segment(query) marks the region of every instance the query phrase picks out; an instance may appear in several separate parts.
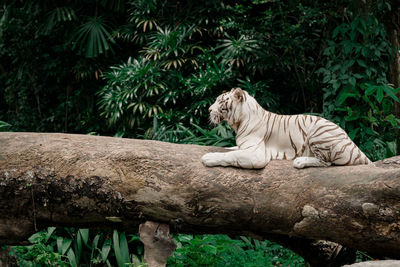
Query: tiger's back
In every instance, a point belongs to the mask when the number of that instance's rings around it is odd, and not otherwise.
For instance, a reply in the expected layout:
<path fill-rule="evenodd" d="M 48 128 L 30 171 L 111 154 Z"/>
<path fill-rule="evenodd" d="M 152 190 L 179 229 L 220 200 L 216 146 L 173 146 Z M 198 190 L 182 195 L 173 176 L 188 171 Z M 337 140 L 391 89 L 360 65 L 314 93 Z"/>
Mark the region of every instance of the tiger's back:
<path fill-rule="evenodd" d="M 280 115 L 272 113 L 270 116 L 275 116 L 266 126 L 271 131 L 271 135 L 265 139 L 266 150 L 271 154 L 271 159 L 292 159 L 300 157 L 315 157 L 325 163 L 330 163 L 336 165 L 352 165 L 367 164 L 372 163 L 350 138 L 344 130 L 334 123 L 321 117 L 310 115 Z"/>

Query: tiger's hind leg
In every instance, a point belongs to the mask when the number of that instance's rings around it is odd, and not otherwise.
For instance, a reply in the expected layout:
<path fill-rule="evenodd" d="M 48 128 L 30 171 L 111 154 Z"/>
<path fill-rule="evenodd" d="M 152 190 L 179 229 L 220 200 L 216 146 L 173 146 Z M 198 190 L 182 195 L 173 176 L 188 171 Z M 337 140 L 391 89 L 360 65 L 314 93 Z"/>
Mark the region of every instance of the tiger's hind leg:
<path fill-rule="evenodd" d="M 303 149 L 302 147 L 300 157 L 295 158 L 293 165 L 295 168 L 316 167 L 329 167 L 332 163 L 331 159 L 332 149 L 332 144 L 328 142 L 315 141 L 312 136 L 305 142 Z M 307 153 L 306 148 L 309 148 Z"/>
<path fill-rule="evenodd" d="M 294 167 L 299 169 L 307 167 L 326 167 L 331 165 L 331 163 L 329 162 L 325 162 L 315 157 L 298 157 L 294 159 L 293 164 Z"/>
<path fill-rule="evenodd" d="M 319 123 L 316 123 L 313 128 L 308 131 L 306 139 L 305 145 L 309 150 L 312 154 L 299 154 L 302 156 L 313 156 L 311 157 L 302 157 L 295 159 L 298 160 L 294 163 L 294 167 L 298 168 L 311 167 L 326 167 L 331 165 L 336 164 L 335 159 L 336 152 L 343 142 L 349 139 L 345 131 L 335 124 L 329 121 L 325 120 L 320 120 Z"/>

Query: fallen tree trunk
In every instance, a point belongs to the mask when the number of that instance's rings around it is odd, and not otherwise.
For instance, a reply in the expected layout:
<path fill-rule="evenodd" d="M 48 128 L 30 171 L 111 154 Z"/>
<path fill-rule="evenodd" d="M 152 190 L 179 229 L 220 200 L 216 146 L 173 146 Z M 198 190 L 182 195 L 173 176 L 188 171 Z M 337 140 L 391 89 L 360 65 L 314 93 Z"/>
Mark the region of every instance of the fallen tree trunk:
<path fill-rule="evenodd" d="M 273 161 L 264 170 L 249 170 L 227 167 L 206 168 L 199 160 L 204 153 L 224 150 L 220 148 L 191 145 L 182 145 L 153 141 L 81 135 L 25 133 L 0 133 L 0 244 L 14 244 L 23 241 L 36 230 L 45 226 L 110 227 L 136 232 L 139 224 L 147 220 L 155 221 L 169 224 L 173 232 L 198 233 L 221 233 L 247 235 L 275 240 L 293 247 L 305 250 L 312 240 L 329 240 L 348 247 L 394 258 L 400 258 L 400 158 L 393 158 L 368 166 L 313 168 L 299 170 L 292 167 L 292 161 Z M 303 255 L 311 252 L 303 251 Z"/>

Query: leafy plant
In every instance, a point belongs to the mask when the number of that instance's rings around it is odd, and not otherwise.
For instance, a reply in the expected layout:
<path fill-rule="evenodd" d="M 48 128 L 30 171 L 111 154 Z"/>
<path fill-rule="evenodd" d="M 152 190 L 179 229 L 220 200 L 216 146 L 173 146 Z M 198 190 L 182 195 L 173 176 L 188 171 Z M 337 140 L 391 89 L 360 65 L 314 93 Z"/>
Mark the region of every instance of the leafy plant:
<path fill-rule="evenodd" d="M 395 129 L 400 129 L 400 120 L 394 117 L 392 113 L 394 103 L 399 101 L 396 95 L 399 90 L 389 85 L 386 77 L 385 70 L 393 52 L 387 39 L 385 28 L 376 17 L 358 15 L 350 22 L 339 25 L 332 31 L 332 39 L 323 53 L 328 59 L 325 67 L 318 71 L 323 75 L 323 80 L 327 85 L 324 89 L 324 115 L 338 123 L 349 132 L 349 136 L 355 140 L 371 159 L 376 160 L 395 155 L 394 136 L 388 133 Z"/>
<path fill-rule="evenodd" d="M 114 251 L 118 266 L 121 267 L 125 266 L 130 262 L 128 245 L 126 237 L 124 233 L 118 233 L 118 231 L 114 230 L 113 233 L 113 245 Z"/>
<path fill-rule="evenodd" d="M 12 252 L 18 257 L 18 266 L 30 266 L 34 267 L 45 266 L 69 266 L 66 261 L 66 257 L 62 254 L 55 251 L 55 240 L 49 240 L 53 232 L 53 228 L 50 228 L 46 231 L 42 231 L 34 234 L 28 239 L 32 245 L 28 246 L 21 246 L 13 247 Z"/>
<path fill-rule="evenodd" d="M 131 128 L 135 126 L 140 126 L 145 123 L 145 119 L 150 118 L 162 111 L 160 104 L 160 97 L 167 87 L 160 77 L 162 76 L 162 71 L 151 61 L 144 59 L 139 60 L 130 58 L 127 63 L 112 68 L 112 71 L 106 73 L 105 76 L 108 81 L 106 86 L 99 92 L 100 100 L 100 107 L 103 111 L 103 114 L 108 120 L 111 125 L 120 124 L 122 128 L 127 126 Z"/>
<path fill-rule="evenodd" d="M 138 235 L 129 235 L 115 230 L 111 232 L 100 232 L 86 229 L 62 228 L 49 227 L 47 230 L 38 232 L 28 239 L 33 245 L 12 247 L 12 253 L 17 256 L 19 266 L 120 266 L 147 267 L 143 260 L 143 246 Z M 174 237 L 177 249 L 168 261 L 168 266 L 274 266 L 278 265 L 291 266 L 299 266 L 304 265 L 304 261 L 294 253 L 272 242 L 266 241 L 260 241 L 241 236 L 234 240 L 225 235 L 178 235 Z"/>
<path fill-rule="evenodd" d="M 110 33 L 114 27 L 120 23 L 109 9 L 106 13 L 100 2 L 90 1 L 84 4 L 77 2 L 59 3 L 48 1 L 30 2 L 13 0 L 2 2 L 0 6 L 0 65 L 0 120 L 6 121 L 13 125 L 10 129 L 18 131 L 77 132 L 84 133 L 106 128 L 97 111 L 95 94 L 102 83 L 99 79 L 102 70 L 112 64 L 120 61 L 123 56 L 114 54 L 111 58 L 111 53 L 106 54 L 106 42 L 115 49 L 119 48 L 101 27 Z M 89 29 L 88 18 L 93 18 L 96 12 L 103 15 L 98 21 L 90 20 L 94 29 Z M 96 60 L 82 56 L 89 52 L 88 56 L 97 56 Z M 84 24 L 87 28 L 79 28 Z M 74 51 L 72 41 L 75 45 Z"/>
<path fill-rule="evenodd" d="M 160 120 L 156 117 L 153 121 L 153 127 L 148 130 L 144 137 L 146 139 L 150 139 L 169 142 L 178 143 L 194 144 L 215 146 L 226 147 L 235 146 L 235 139 L 233 131 L 226 123 L 221 123 L 214 128 L 210 130 L 204 129 L 197 125 L 192 123 L 190 128 L 184 126 L 178 123 L 174 125 L 167 126 L 161 123 L 160 125 Z"/>
<path fill-rule="evenodd" d="M 0 132 L 2 131 L 6 131 L 10 129 L 11 127 L 11 125 L 3 121 L 0 121 Z"/>
<path fill-rule="evenodd" d="M 216 127 L 209 131 L 206 130 L 197 125 L 193 124 L 191 125 L 197 130 L 198 134 L 188 130 L 189 137 L 183 140 L 183 142 L 188 143 L 204 145 L 215 146 L 219 146 L 223 147 L 234 146 L 236 145 L 234 137 L 233 130 L 225 123 L 219 123 Z"/>
<path fill-rule="evenodd" d="M 168 266 L 245 266 L 249 267 L 254 266 L 300 266 L 304 265 L 303 259 L 292 252 L 270 241 L 260 241 L 241 236 L 236 239 L 232 239 L 224 235 L 206 235 L 200 236 L 184 235 L 180 235 L 176 237 L 177 248 L 173 255 L 168 260 Z"/>
<path fill-rule="evenodd" d="M 196 60 L 189 57 L 195 53 L 195 49 L 202 50 L 201 47 L 191 43 L 188 40 L 192 33 L 194 27 L 188 27 L 182 26 L 172 29 L 168 26 L 164 28 L 158 27 L 157 30 L 149 34 L 147 45 L 143 48 L 144 57 L 148 59 L 159 60 L 162 67 L 166 69 L 174 68 L 176 69 L 183 66 L 187 62 L 197 64 Z"/>
<path fill-rule="evenodd" d="M 79 53 L 84 53 L 86 57 L 94 57 L 112 50 L 112 46 L 115 42 L 111 36 L 110 30 L 108 25 L 103 17 L 99 16 L 89 17 L 86 23 L 82 24 L 77 30 L 74 37 L 73 45 L 73 49 L 78 49 Z"/>
<path fill-rule="evenodd" d="M 65 7 L 58 7 L 49 12 L 48 13 L 47 17 L 41 28 L 39 32 L 43 33 L 41 34 L 49 35 L 54 28 L 58 23 L 67 22 L 73 21 L 78 19 L 75 11 L 72 7 L 68 6 L 63 6 Z"/>
<path fill-rule="evenodd" d="M 49 227 L 47 230 L 38 232 L 28 239 L 33 244 L 29 246 L 17 246 L 12 248 L 12 252 L 17 256 L 19 266 L 100 266 L 135 266 L 133 267 L 143 266 L 143 246 L 137 236 L 128 234 L 129 240 L 124 232 L 119 232 L 115 230 L 111 233 L 106 231 L 90 231 L 87 229 L 61 228 Z M 130 249 L 136 249 L 134 254 L 130 254 Z"/>
<path fill-rule="evenodd" d="M 251 63 L 252 60 L 256 57 L 257 53 L 260 53 L 259 41 L 255 39 L 251 39 L 250 37 L 245 35 L 241 35 L 237 38 L 233 38 L 227 34 L 224 35 L 228 38 L 221 40 L 219 45 L 216 48 L 217 50 L 220 49 L 218 55 L 222 60 L 220 61 L 224 64 L 227 64 L 231 66 L 243 67 L 247 64 Z"/>

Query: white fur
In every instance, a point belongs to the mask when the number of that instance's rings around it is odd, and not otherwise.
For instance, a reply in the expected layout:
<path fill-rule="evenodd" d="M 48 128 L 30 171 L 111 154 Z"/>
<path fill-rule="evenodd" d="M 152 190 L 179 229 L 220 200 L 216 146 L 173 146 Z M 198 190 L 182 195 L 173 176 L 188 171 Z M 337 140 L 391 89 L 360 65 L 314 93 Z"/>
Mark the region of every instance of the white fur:
<path fill-rule="evenodd" d="M 292 165 L 296 168 L 328 166 L 333 163 L 337 165 L 345 165 L 366 164 L 370 163 L 369 159 L 363 154 L 342 129 L 332 122 L 316 116 L 304 115 L 280 115 L 264 110 L 255 99 L 239 88 L 237 88 L 218 97 L 216 101 L 210 108 L 210 119 L 212 123 L 216 124 L 223 120 L 227 121 L 237 134 L 236 141 L 238 149 L 223 153 L 207 153 L 201 158 L 205 166 L 232 166 L 244 168 L 264 168 L 271 159 L 295 159 Z"/>

